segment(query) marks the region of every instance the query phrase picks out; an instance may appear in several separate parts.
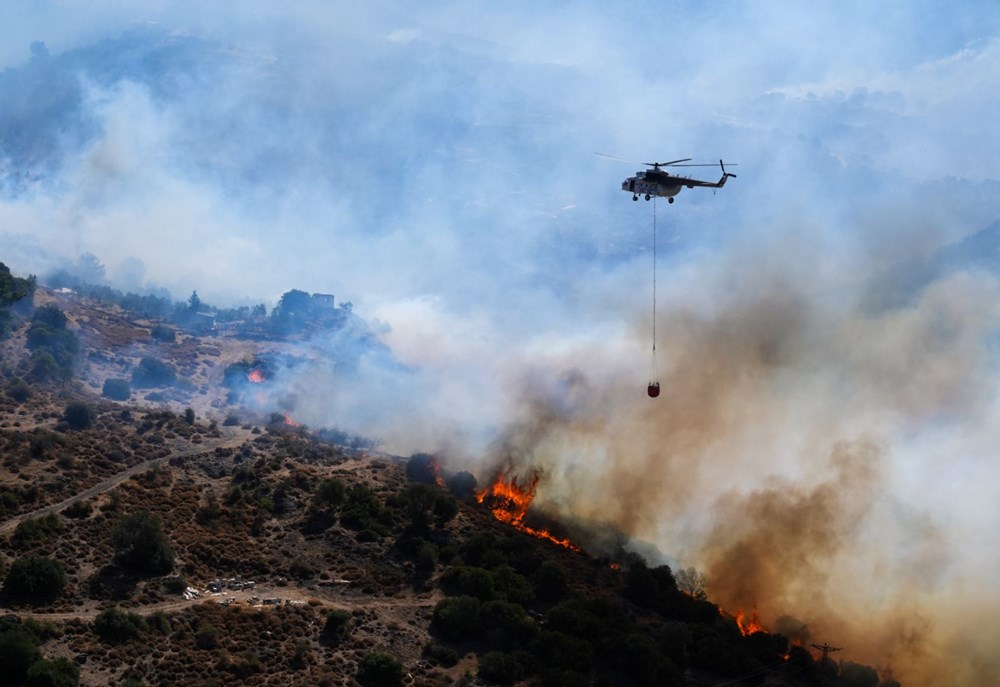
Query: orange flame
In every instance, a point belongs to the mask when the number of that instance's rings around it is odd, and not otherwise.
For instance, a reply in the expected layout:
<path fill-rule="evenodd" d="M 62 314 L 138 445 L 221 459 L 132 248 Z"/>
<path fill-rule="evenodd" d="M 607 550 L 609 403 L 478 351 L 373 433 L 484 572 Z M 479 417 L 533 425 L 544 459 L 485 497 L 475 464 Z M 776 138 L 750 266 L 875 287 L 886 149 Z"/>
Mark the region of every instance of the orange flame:
<path fill-rule="evenodd" d="M 718 611 L 722 617 L 730 617 L 734 619 L 742 635 L 747 636 L 757 632 L 768 632 L 759 619 L 756 607 L 754 604 L 750 617 L 748 618 L 742 609 L 738 609 L 734 616 L 719 606 Z"/>
<path fill-rule="evenodd" d="M 262 383 L 266 381 L 266 378 L 263 372 L 260 368 L 255 368 L 249 372 L 247 376 L 248 380 L 253 383 Z"/>
<path fill-rule="evenodd" d="M 582 551 L 567 539 L 558 538 L 546 530 L 533 528 L 524 524 L 525 517 L 535 495 L 535 490 L 540 476 L 534 471 L 528 484 L 520 485 L 517 476 L 505 471 L 497 476 L 492 485 L 478 492 L 476 496 L 477 502 L 482 504 L 488 500 L 487 504 L 495 518 L 523 532 L 559 545 L 577 552 Z"/>
<path fill-rule="evenodd" d="M 291 418 L 289 414 L 285 413 L 284 416 L 284 424 L 290 427 L 300 427 L 301 423 L 296 422 Z"/>
<path fill-rule="evenodd" d="M 736 614 L 735 619 L 743 636 L 747 636 L 756 632 L 766 632 L 765 627 L 760 623 L 755 606 L 752 611 L 751 615 L 748 619 L 742 610 L 738 610 Z"/>

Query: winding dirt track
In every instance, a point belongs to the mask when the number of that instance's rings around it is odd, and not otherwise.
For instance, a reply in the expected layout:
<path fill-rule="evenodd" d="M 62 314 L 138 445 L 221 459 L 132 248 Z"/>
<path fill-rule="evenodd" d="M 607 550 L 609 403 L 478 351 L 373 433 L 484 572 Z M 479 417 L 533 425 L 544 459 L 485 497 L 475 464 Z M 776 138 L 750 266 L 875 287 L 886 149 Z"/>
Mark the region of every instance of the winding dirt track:
<path fill-rule="evenodd" d="M 247 441 L 249 434 L 240 430 L 233 430 L 226 428 L 223 433 L 230 435 L 218 439 L 206 441 L 191 448 L 176 450 L 166 456 L 149 459 L 120 472 L 59 502 L 14 517 L 0 523 L 0 535 L 6 534 L 12 531 L 25 519 L 38 517 L 51 512 L 60 512 L 76 501 L 90 498 L 106 492 L 132 477 L 148 469 L 157 463 L 213 451 L 221 447 L 236 447 Z"/>

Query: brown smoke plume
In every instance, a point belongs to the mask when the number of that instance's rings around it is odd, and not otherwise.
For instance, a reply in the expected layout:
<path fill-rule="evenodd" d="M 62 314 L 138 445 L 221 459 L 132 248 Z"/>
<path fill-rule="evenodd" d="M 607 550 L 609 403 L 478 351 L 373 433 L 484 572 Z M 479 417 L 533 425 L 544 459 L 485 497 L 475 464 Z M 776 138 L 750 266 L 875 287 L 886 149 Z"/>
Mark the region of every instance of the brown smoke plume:
<path fill-rule="evenodd" d="M 846 648 L 843 657 L 889 671 L 907 687 L 936 684 L 938 677 L 962 675 L 961 685 L 990 679 L 998 666 L 986 638 L 997 638 L 1000 621 L 978 610 L 999 601 L 988 572 L 974 566 L 982 557 L 955 542 L 983 529 L 983 518 L 962 503 L 951 518 L 947 500 L 937 497 L 941 477 L 965 468 L 989 475 L 990 467 L 963 457 L 996 438 L 988 420 L 997 400 L 990 340 L 1000 321 L 997 279 L 983 273 L 958 273 L 938 279 L 898 307 L 869 313 L 859 306 L 868 281 L 862 266 L 829 263 L 818 248 L 786 263 L 760 251 L 698 266 L 697 286 L 689 273 L 675 276 L 659 313 L 666 331 L 660 342 L 663 394 L 653 402 L 645 396 L 642 370 L 597 346 L 572 357 L 591 364 L 571 366 L 555 383 L 541 370 L 531 370 L 520 413 L 491 453 L 494 459 L 541 472 L 536 505 L 580 522 L 608 524 L 640 542 L 650 542 L 671 559 L 707 572 L 710 598 L 728 608 L 757 609 L 764 625 L 775 630 L 796 625 L 799 633 Z"/>

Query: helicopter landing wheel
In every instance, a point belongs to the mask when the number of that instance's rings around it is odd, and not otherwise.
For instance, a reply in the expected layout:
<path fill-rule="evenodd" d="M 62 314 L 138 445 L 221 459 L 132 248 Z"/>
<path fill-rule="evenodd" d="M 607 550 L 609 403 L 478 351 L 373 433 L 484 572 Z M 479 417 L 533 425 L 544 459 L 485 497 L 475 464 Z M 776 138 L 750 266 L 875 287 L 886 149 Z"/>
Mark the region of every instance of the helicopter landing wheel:
<path fill-rule="evenodd" d="M 674 202 L 674 198 L 673 197 L 669 197 L 671 198 L 668 198 L 668 203 L 671 204 Z"/>
<path fill-rule="evenodd" d="M 638 195 L 633 195 L 632 201 L 637 201 L 638 199 Z"/>
<path fill-rule="evenodd" d="M 651 197 L 650 194 L 646 194 L 645 196 L 645 200 L 648 201 L 649 201 Z"/>

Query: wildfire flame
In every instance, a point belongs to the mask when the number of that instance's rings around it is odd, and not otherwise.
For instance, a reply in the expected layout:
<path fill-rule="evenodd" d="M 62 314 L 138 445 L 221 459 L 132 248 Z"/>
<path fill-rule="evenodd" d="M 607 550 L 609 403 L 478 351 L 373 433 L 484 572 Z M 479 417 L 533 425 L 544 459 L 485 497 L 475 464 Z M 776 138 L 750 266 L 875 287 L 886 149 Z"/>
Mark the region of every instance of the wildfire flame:
<path fill-rule="evenodd" d="M 582 551 L 567 539 L 558 538 L 546 530 L 533 528 L 523 523 L 535 494 L 535 490 L 539 479 L 538 473 L 532 473 L 528 484 L 520 484 L 516 475 L 511 475 L 509 470 L 499 474 L 491 485 L 476 494 L 477 502 L 488 506 L 496 519 L 532 536 L 543 539 L 577 552 Z"/>
<path fill-rule="evenodd" d="M 290 427 L 300 427 L 302 423 L 299 423 L 293 420 L 288 413 L 284 413 L 284 424 Z"/>
<path fill-rule="evenodd" d="M 262 383 L 266 381 L 266 378 L 263 372 L 260 368 L 255 368 L 249 372 L 247 376 L 248 380 L 253 383 Z"/>
<path fill-rule="evenodd" d="M 760 623 L 756 607 L 754 607 L 748 619 L 742 610 L 738 610 L 735 616 L 735 619 L 743 636 L 747 636 L 756 632 L 766 632 L 765 627 Z"/>
<path fill-rule="evenodd" d="M 748 636 L 757 632 L 768 632 L 759 619 L 755 604 L 749 618 L 742 609 L 738 609 L 735 614 L 731 614 L 719 606 L 718 611 L 722 617 L 730 617 L 735 620 L 740 631 L 743 636 Z"/>

